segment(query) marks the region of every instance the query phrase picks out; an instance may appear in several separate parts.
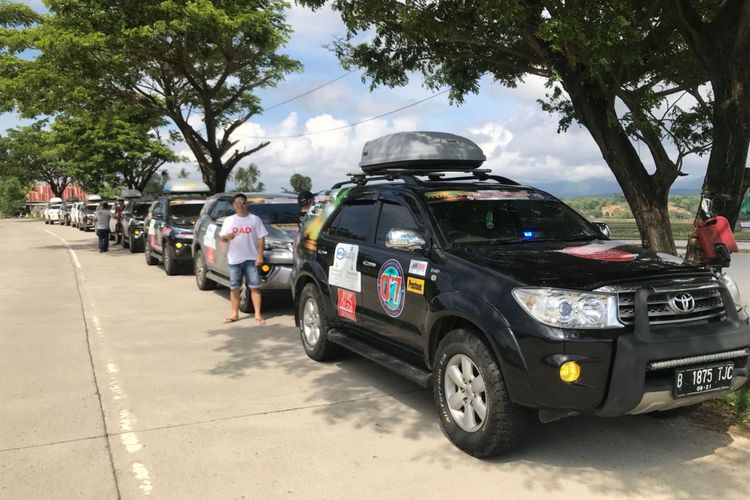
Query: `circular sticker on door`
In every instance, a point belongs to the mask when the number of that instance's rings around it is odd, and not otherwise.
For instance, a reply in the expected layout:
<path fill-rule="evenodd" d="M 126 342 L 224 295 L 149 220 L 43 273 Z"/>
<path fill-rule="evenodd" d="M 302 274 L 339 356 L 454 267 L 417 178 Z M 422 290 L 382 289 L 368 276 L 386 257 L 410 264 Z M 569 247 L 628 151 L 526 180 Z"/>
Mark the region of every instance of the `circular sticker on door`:
<path fill-rule="evenodd" d="M 378 295 L 381 305 L 387 314 L 392 317 L 398 317 L 402 312 L 404 307 L 405 295 L 404 273 L 400 263 L 394 259 L 390 259 L 382 265 L 378 274 L 377 289 L 378 287 Z"/>

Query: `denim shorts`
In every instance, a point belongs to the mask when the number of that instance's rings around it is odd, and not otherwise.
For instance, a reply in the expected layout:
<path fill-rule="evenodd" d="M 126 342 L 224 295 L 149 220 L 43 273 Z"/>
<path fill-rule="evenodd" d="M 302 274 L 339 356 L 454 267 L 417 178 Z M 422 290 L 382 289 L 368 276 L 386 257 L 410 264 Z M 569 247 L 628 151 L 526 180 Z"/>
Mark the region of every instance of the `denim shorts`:
<path fill-rule="evenodd" d="M 233 289 L 241 288 L 242 285 L 243 277 L 248 288 L 259 288 L 261 285 L 261 281 L 259 273 L 254 260 L 248 260 L 239 264 L 229 264 L 229 274 L 230 288 Z"/>

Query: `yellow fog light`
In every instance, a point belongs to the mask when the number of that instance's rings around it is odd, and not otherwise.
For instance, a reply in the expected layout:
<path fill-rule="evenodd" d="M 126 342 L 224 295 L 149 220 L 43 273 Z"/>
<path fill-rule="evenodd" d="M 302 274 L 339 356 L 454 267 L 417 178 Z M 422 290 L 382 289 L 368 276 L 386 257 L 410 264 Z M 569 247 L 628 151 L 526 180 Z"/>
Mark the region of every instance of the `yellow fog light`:
<path fill-rule="evenodd" d="M 262 272 L 265 273 L 269 272 L 271 268 L 268 264 L 262 264 L 260 269 L 261 269 Z"/>
<path fill-rule="evenodd" d="M 578 380 L 581 372 L 581 368 L 579 364 L 575 361 L 567 361 L 561 365 L 559 369 L 559 373 L 561 380 L 568 383 L 572 383 Z"/>
<path fill-rule="evenodd" d="M 135 236 L 139 236 L 141 233 L 141 231 L 139 230 L 135 230 L 134 233 Z"/>
<path fill-rule="evenodd" d="M 184 245 L 180 242 L 176 242 L 178 243 L 175 243 L 175 247 L 178 249 L 182 248 L 183 246 Z"/>

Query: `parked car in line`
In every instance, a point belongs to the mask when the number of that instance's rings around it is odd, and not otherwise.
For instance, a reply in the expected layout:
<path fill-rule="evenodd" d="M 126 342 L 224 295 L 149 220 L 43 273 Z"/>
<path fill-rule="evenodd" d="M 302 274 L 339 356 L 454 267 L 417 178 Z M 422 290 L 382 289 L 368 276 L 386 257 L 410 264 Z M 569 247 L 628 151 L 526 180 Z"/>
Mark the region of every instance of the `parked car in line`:
<path fill-rule="evenodd" d="M 182 270 L 193 269 L 192 247 L 194 226 L 206 201 L 207 187 L 190 183 L 184 186 L 169 186 L 169 193 L 164 195 L 152 204 L 144 221 L 145 235 L 144 251 L 146 263 L 150 265 L 155 265 L 159 262 L 163 262 L 165 273 L 172 276 Z"/>
<path fill-rule="evenodd" d="M 261 268 L 262 285 L 261 290 L 266 294 L 272 292 L 290 293 L 290 279 L 293 260 L 293 242 L 298 229 L 299 206 L 296 195 L 259 193 L 245 193 L 248 198 L 248 211 L 259 217 L 263 222 L 268 234 L 265 239 L 264 264 Z M 195 236 L 193 242 L 194 269 L 198 288 L 202 290 L 214 289 L 218 283 L 229 288 L 229 275 L 227 255 L 228 245 L 220 240 L 220 230 L 226 217 L 235 213 L 232 203 L 235 192 L 215 194 L 208 199 L 195 228 Z M 250 312 L 252 308 L 249 293 L 243 289 L 239 309 L 244 312 Z"/>
<path fill-rule="evenodd" d="M 53 224 L 56 222 L 60 222 L 60 210 L 63 204 L 63 200 L 58 197 L 52 197 L 48 202 L 43 212 L 45 224 Z"/>
<path fill-rule="evenodd" d="M 71 215 L 73 203 L 64 203 L 60 206 L 59 217 L 59 222 L 62 227 L 62 225 L 71 226 Z"/>
<path fill-rule="evenodd" d="M 601 229 L 549 194 L 478 168 L 486 158 L 479 147 L 467 139 L 450 134 L 415 132 L 391 135 L 365 143 L 360 165 L 364 171 L 317 197 L 304 221 L 296 246 L 292 278 L 296 319 L 304 351 L 317 362 L 333 358 L 342 347 L 364 356 L 425 387 L 431 387 L 442 430 L 455 446 L 476 457 L 490 457 L 519 446 L 533 419 L 547 422 L 579 414 L 609 417 L 680 410 L 744 387 L 750 374 L 750 326 L 735 283 L 728 275 L 669 255 L 609 239 Z"/>
<path fill-rule="evenodd" d="M 130 253 L 144 252 L 144 221 L 153 202 L 153 201 L 138 199 L 136 200 L 130 200 L 126 202 L 126 206 L 123 212 L 121 222 L 122 238 L 123 248 L 129 248 Z"/>
<path fill-rule="evenodd" d="M 88 201 L 79 206 L 77 225 L 79 231 L 88 231 L 94 229 L 95 225 L 94 220 L 94 215 L 99 203 L 98 201 Z"/>
<path fill-rule="evenodd" d="M 70 213 L 71 227 L 78 227 L 78 218 L 81 207 L 85 202 L 73 202 Z"/>

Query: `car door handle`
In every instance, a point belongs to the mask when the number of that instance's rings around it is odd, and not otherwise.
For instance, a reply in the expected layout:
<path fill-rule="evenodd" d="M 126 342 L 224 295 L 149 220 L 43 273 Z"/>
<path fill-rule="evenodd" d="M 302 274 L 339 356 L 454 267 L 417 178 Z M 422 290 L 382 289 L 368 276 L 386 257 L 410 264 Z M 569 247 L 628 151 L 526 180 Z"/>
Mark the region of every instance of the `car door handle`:
<path fill-rule="evenodd" d="M 362 262 L 364 266 L 369 267 L 376 267 L 377 265 L 376 263 L 371 261 L 365 260 L 362 261 Z"/>
<path fill-rule="evenodd" d="M 323 255 L 324 255 L 324 256 L 328 254 L 329 253 L 325 250 L 319 249 L 317 250 L 318 254 Z"/>

